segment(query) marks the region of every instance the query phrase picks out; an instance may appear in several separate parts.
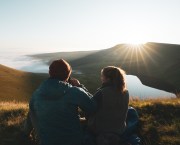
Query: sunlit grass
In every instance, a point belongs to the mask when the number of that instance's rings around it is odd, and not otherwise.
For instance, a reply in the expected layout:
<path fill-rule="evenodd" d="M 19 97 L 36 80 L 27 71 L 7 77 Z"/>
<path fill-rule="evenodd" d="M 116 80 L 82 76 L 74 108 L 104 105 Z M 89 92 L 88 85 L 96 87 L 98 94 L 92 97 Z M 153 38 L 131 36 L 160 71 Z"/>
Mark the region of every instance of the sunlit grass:
<path fill-rule="evenodd" d="M 141 100 L 137 97 L 138 98 L 131 98 L 130 101 L 130 105 L 131 105 L 135 106 L 134 105 L 139 107 L 143 107 L 148 105 L 149 107 L 150 105 L 159 104 L 157 103 L 164 105 L 168 105 L 170 104 L 175 106 L 180 104 L 180 99 L 176 98 L 170 98 L 172 99 L 167 98 L 163 98 L 162 100 L 162 98 L 150 99 L 146 98 L 148 99 Z"/>
<path fill-rule="evenodd" d="M 28 105 L 27 103 L 9 102 L 0 102 L 0 144 L 3 145 L 20 145 L 18 136 L 21 131 L 22 126 L 27 114 L 28 110 Z"/>
<path fill-rule="evenodd" d="M 180 114 L 180 99 L 176 98 L 170 99 L 166 98 L 168 99 L 154 99 L 138 100 L 134 100 L 130 102 L 130 106 L 134 106 L 137 110 L 139 114 L 140 118 L 140 120 L 139 133 L 143 141 L 143 145 L 175 145 L 180 144 Z"/>
<path fill-rule="evenodd" d="M 22 109 L 26 109 L 24 110 L 28 109 L 28 103 L 19 102 L 15 102 L 11 101 L 13 102 L 0 102 L 0 110 L 2 111 L 17 110 Z"/>
<path fill-rule="evenodd" d="M 138 131 L 137 131 L 142 140 L 143 144 L 141 145 L 176 145 L 180 144 L 180 108 L 180 99 L 176 98 L 170 99 L 152 99 L 140 100 L 137 98 L 135 99 L 130 101 L 130 106 L 132 106 L 136 108 L 138 112 L 140 120 Z M 22 127 L 24 121 L 26 117 L 28 110 L 28 103 L 6 102 L 0 102 L 0 144 L 7 145 L 19 145 L 18 137 L 18 133 L 19 133 Z M 29 143 L 25 143 L 22 145 L 26 145 Z"/>

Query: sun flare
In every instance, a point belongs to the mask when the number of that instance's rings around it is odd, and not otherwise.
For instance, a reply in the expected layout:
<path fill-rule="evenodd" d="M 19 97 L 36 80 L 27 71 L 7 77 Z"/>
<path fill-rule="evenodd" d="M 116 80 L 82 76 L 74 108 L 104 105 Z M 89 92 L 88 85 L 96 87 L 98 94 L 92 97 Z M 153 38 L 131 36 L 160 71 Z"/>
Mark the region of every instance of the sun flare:
<path fill-rule="evenodd" d="M 130 38 L 124 42 L 127 44 L 134 45 L 142 45 L 148 42 L 142 39 L 134 38 Z"/>
<path fill-rule="evenodd" d="M 140 40 L 133 39 L 135 40 L 130 40 L 125 42 L 126 44 L 132 48 L 139 48 L 148 42 Z"/>
<path fill-rule="evenodd" d="M 142 46 L 146 43 L 128 43 L 126 44 L 130 47 L 129 48 L 137 49 L 138 48 L 142 48 Z"/>

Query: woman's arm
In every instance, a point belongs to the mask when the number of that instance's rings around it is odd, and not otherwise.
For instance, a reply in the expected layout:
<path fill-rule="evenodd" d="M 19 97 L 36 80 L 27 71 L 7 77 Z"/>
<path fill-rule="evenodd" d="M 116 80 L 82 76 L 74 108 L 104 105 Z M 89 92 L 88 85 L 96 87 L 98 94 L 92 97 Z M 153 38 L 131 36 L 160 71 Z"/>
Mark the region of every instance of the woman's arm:
<path fill-rule="evenodd" d="M 103 95 L 101 91 L 102 90 L 99 90 L 94 94 L 92 99 L 96 102 L 97 106 L 97 111 L 98 109 L 102 104 L 102 99 Z"/>

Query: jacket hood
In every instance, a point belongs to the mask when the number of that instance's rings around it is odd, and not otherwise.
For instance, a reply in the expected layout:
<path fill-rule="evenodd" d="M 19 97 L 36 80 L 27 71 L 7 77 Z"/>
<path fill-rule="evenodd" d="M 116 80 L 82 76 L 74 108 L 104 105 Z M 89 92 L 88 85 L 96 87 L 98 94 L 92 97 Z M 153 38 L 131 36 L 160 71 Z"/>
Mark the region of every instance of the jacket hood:
<path fill-rule="evenodd" d="M 40 85 L 38 92 L 39 90 L 40 95 L 44 98 L 50 100 L 58 99 L 64 96 L 72 86 L 73 85 L 71 85 L 68 83 L 61 81 L 57 79 L 52 79 L 50 78 L 46 80 Z"/>

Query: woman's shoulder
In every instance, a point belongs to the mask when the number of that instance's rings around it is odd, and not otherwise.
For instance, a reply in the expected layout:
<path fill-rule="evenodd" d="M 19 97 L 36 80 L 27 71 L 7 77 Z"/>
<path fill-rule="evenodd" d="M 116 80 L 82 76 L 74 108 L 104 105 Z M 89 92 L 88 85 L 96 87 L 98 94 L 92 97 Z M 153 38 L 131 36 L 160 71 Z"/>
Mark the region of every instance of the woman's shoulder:
<path fill-rule="evenodd" d="M 129 96 L 129 92 L 126 88 L 123 92 L 123 95 L 128 96 Z"/>
<path fill-rule="evenodd" d="M 124 97 L 123 98 L 128 101 L 126 102 L 129 102 L 129 91 L 126 89 L 123 94 Z"/>
<path fill-rule="evenodd" d="M 128 94 L 126 93 L 129 93 L 128 89 L 126 89 L 125 88 L 124 93 Z"/>
<path fill-rule="evenodd" d="M 106 91 L 113 90 L 113 86 L 109 86 L 111 85 L 107 86 L 103 86 L 97 89 L 97 91 L 102 92 Z"/>

